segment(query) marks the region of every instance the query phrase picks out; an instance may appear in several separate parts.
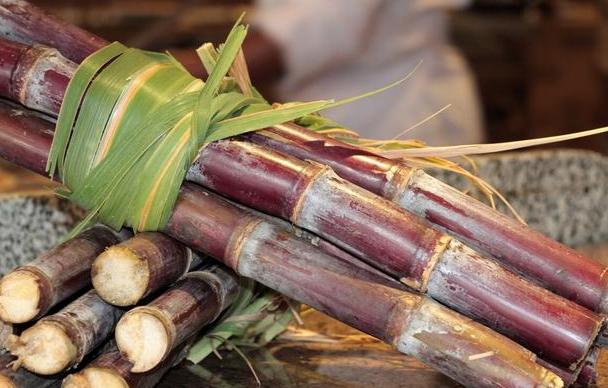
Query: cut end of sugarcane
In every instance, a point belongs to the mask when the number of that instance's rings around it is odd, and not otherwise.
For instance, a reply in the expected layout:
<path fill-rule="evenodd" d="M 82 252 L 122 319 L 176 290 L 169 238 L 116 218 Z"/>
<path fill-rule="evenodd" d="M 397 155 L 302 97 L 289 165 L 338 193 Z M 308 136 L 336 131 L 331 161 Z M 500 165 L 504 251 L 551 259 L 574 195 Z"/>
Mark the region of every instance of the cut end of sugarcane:
<path fill-rule="evenodd" d="M 118 246 L 114 246 L 109 248 L 96 258 L 92 266 L 92 282 L 95 289 L 98 294 L 104 301 L 117 306 L 129 306 L 135 304 L 144 297 L 148 287 L 150 276 L 148 264 L 146 260 L 140 258 L 128 248 Z"/>
<path fill-rule="evenodd" d="M 564 383 L 562 379 L 551 371 L 547 371 L 547 373 L 543 382 L 541 386 L 539 387 L 546 388 L 562 388 L 564 387 Z"/>
<path fill-rule="evenodd" d="M 23 366 L 29 371 L 43 375 L 50 375 L 61 372 L 70 366 L 77 357 L 77 351 L 76 347 L 63 329 L 57 325 L 47 322 L 41 322 L 22 332 L 20 337 L 12 335 L 6 342 L 6 347 L 13 355 L 17 357 L 17 365 Z"/>
<path fill-rule="evenodd" d="M 0 319 L 5 322 L 10 323 L 25 323 L 35 318 L 39 311 L 39 305 L 41 294 L 38 277 L 33 272 L 17 270 L 6 275 L 0 282 Z"/>
<path fill-rule="evenodd" d="M 163 322 L 157 317 L 150 313 L 143 311 L 132 310 L 121 319 L 116 327 L 115 334 L 117 345 L 121 352 L 133 365 L 131 371 L 137 373 L 149 371 L 161 362 L 168 350 L 169 346 L 169 336 Z"/>
<path fill-rule="evenodd" d="M 126 381 L 117 373 L 111 369 L 98 367 L 89 367 L 78 373 L 74 374 L 67 377 L 62 384 L 62 388 L 127 388 L 129 387 Z"/>

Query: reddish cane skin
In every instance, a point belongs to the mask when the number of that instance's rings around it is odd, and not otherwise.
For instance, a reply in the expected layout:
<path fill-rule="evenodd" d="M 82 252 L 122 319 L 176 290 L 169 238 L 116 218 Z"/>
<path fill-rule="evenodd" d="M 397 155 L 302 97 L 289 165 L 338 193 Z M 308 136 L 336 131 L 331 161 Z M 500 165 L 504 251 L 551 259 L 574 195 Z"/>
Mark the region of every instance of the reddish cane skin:
<path fill-rule="evenodd" d="M 420 219 L 401 210 L 394 204 L 350 185 L 336 178 L 328 182 L 336 190 L 330 190 L 314 210 L 314 220 L 298 226 L 307 228 L 398 278 L 407 277 L 420 281 L 429 261 L 435 252 L 435 248 L 443 234 L 427 227 Z M 313 175 L 305 173 L 311 169 L 311 164 L 245 142 L 226 140 L 216 142 L 202 150 L 200 156 L 189 171 L 186 179 L 211 189 L 252 208 L 287 219 L 291 218 L 306 189 L 312 181 Z"/>
<path fill-rule="evenodd" d="M 50 308 L 86 287 L 90 282 L 90 268 L 93 261 L 105 248 L 119 242 L 119 238 L 106 227 L 94 227 L 61 244 L 40 256 L 32 262 L 16 269 L 34 272 L 40 275 L 41 281 L 40 285 L 44 288 L 39 306 L 40 311 L 38 316 L 44 315 Z"/>
<path fill-rule="evenodd" d="M 387 336 L 386 328 L 390 326 L 391 311 L 402 307 L 400 301 L 403 293 L 399 290 L 365 281 L 355 276 L 350 266 L 337 260 L 331 260 L 323 255 L 308 254 L 311 250 L 308 244 L 294 241 L 285 231 L 277 230 L 273 238 L 260 238 L 255 250 L 248 251 L 242 256 L 239 270 L 247 276 L 254 277 L 263 284 L 269 285 L 274 288 L 279 287 L 286 294 L 314 307 L 331 316 L 340 318 L 345 323 L 384 341 L 389 342 L 394 339 Z M 242 272 L 245 267 L 249 268 L 247 272 Z M 308 259 L 302 261 L 303 256 Z"/>
<path fill-rule="evenodd" d="M 11 96 L 12 75 L 19 62 L 20 57 L 26 49 L 22 46 L 5 41 L 4 40 L 0 46 L 0 95 L 5 96 Z"/>
<path fill-rule="evenodd" d="M 283 132 L 275 128 L 269 128 L 263 131 L 244 135 L 244 139 L 295 157 L 301 160 L 313 160 L 331 167 L 343 178 L 348 180 L 377 194 L 383 193 L 388 182 L 387 172 L 394 167 L 394 162 L 365 151 L 314 133 L 301 132 L 302 139 L 297 139 L 305 144 L 305 148 L 300 145 L 268 136 L 266 132 L 277 133 L 282 137 L 289 139 Z M 348 160 L 337 170 L 331 162 L 335 160 L 339 161 Z M 291 125 L 288 127 L 297 127 Z"/>
<path fill-rule="evenodd" d="M 128 249 L 132 252 L 141 260 L 145 260 L 147 266 L 149 278 L 146 290 L 142 298 L 171 284 L 177 280 L 187 272 L 190 264 L 187 248 L 180 243 L 162 233 L 152 232 L 137 233 L 135 236 L 117 245 Z M 95 266 L 93 266 L 91 276 L 95 278 Z"/>
<path fill-rule="evenodd" d="M 63 100 L 63 96 L 66 90 L 66 86 L 69 82 L 69 78 L 62 74 L 51 70 L 47 70 L 44 75 L 44 82 L 48 89 L 49 90 L 47 98 L 49 98 L 52 103 L 52 107 L 53 111 L 59 111 Z"/>
<path fill-rule="evenodd" d="M 19 0 L 0 0 L 0 19 L 2 23 L 0 30 L 0 36 L 27 44 L 38 43 L 58 48 L 68 58 L 76 62 L 82 61 L 86 56 L 108 44 L 108 42 L 101 38 L 49 14 L 25 1 Z M 30 33 L 36 31 L 35 37 Z"/>
<path fill-rule="evenodd" d="M 167 371 L 170 368 L 180 362 L 188 354 L 184 351 L 188 346 L 180 346 L 171 352 L 169 356 L 156 367 L 150 371 L 142 373 L 135 373 L 129 372 L 134 365 L 121 355 L 120 351 L 114 348 L 98 357 L 87 365 L 87 368 L 93 367 L 106 369 L 123 378 L 130 388 L 153 388 Z"/>
<path fill-rule="evenodd" d="M 575 303 L 563 298 L 557 298 L 551 292 L 537 287 L 530 283 L 520 282 L 518 276 L 509 271 L 503 270 L 498 264 L 488 260 L 464 246 L 457 246 L 449 251 L 436 266 L 430 279 L 427 293 L 442 303 L 493 328 L 510 338 L 524 344 L 540 357 L 564 368 L 575 368 L 587 353 L 602 326 L 603 321 L 598 315 Z M 471 277 L 471 273 L 478 274 Z"/>
<path fill-rule="evenodd" d="M 261 239 L 257 257 L 261 259 L 265 257 L 272 261 L 277 268 L 267 274 L 278 272 L 285 279 L 293 278 L 293 287 L 298 289 L 309 298 L 314 298 L 315 305 L 343 321 L 352 313 L 357 322 L 350 322 L 360 329 L 381 339 L 386 340 L 387 314 L 392 309 L 383 303 L 394 304 L 388 296 L 392 293 L 400 296 L 402 291 L 369 282 L 369 288 L 360 291 L 348 285 L 360 279 L 365 279 L 368 273 L 360 272 L 357 268 L 318 251 L 314 246 L 294 238 L 291 234 L 284 232 L 279 234 L 275 240 L 265 240 Z M 184 183 L 177 203 L 167 228 L 166 232 L 194 249 L 210 254 L 210 248 L 223 254 L 214 257 L 230 266 L 227 249 L 231 240 L 238 239 L 239 230 L 230 226 L 246 220 L 250 222 L 257 220 L 250 216 L 243 217 L 243 213 L 217 196 L 191 183 Z M 225 246 L 220 249 L 214 244 L 210 245 L 215 235 L 208 236 L 208 231 L 203 225 L 203 232 L 200 226 L 208 223 L 207 218 L 219 211 L 224 221 L 215 225 L 216 233 L 228 237 L 223 239 Z M 335 308 L 346 308 L 344 302 L 338 303 L 336 298 L 353 301 L 357 300 L 356 306 L 350 306 L 344 311 L 339 311 Z M 387 298 L 373 298 L 379 293 L 385 293 Z M 306 275 L 308 280 L 304 283 L 304 278 L 298 275 Z M 372 291 L 372 284 L 376 287 L 377 291 Z M 308 277 L 314 274 L 315 281 Z M 373 303 L 365 302 L 373 299 Z M 355 313 L 351 308 L 357 308 Z"/>
<path fill-rule="evenodd" d="M 478 255 L 476 260 L 467 262 L 464 266 L 451 266 L 441 287 L 429 288 L 428 294 L 467 315 L 476 317 L 492 327 L 529 346 L 543 356 L 565 367 L 576 364 L 586 353 L 602 323 L 602 319 L 584 308 L 531 285 Z M 442 234 L 421 223 L 416 217 L 404 212 L 388 201 L 374 201 L 349 191 L 349 186 L 325 194 L 316 211 L 315 232 L 361 257 L 372 259 L 371 263 L 398 277 L 406 275 L 420 279 L 430 256 Z M 189 173 L 187 179 L 203 185 L 244 204 L 268 213 L 288 218 L 288 213 L 280 206 L 299 202 L 289 197 L 300 195 L 301 179 L 298 174 L 306 169 L 307 164 L 243 142 L 226 140 L 203 150 L 199 159 Z M 279 184 L 274 185 L 274 176 L 279 176 Z M 446 267 L 453 260 L 444 259 Z M 287 178 L 292 180 L 291 189 L 288 184 Z M 521 314 L 520 310 L 527 310 L 529 314 Z M 486 272 L 493 276 L 486 279 Z"/>
<path fill-rule="evenodd" d="M 175 327 L 176 339 L 175 337 L 172 345 L 179 345 L 201 328 L 213 321 L 225 306 L 220 306 L 220 300 L 215 291 L 208 283 L 195 278 L 185 277 L 149 304 L 146 306 L 164 312 L 168 316 Z"/>
<path fill-rule="evenodd" d="M 251 217 L 226 202 L 219 201 L 210 193 L 202 191 L 192 184 L 184 183 L 172 214 L 165 231 L 188 246 L 216 258 L 224 257 L 233 235 L 233 231 L 250 222 Z"/>
<path fill-rule="evenodd" d="M 409 190 L 416 199 L 417 213 L 466 242 L 492 255 L 521 274 L 565 297 L 597 311 L 608 289 L 608 279 L 605 273 L 606 267 L 501 214 L 453 188 L 442 183 L 431 189 L 419 186 L 409 187 L 400 195 L 405 196 Z M 385 178 L 390 169 L 399 167 L 399 162 L 373 155 L 341 142 L 327 138 L 306 129 L 292 125 L 288 131 L 270 127 L 267 131 L 284 139 L 268 136 L 263 132 L 247 135 L 247 139 L 270 148 L 307 160 L 313 160 L 330 166 L 338 175 L 379 195 L 384 195 L 388 182 Z"/>
<path fill-rule="evenodd" d="M 432 193 L 419 185 L 414 186 L 410 185 L 410 190 L 418 206 L 422 208 L 426 219 L 449 230 L 452 234 L 490 254 L 521 274 L 536 280 L 540 284 L 565 297 L 593 310 L 598 310 L 608 288 L 608 279 L 605 274 L 607 268 L 598 262 L 588 259 L 582 255 L 511 219 L 495 212 L 489 213 L 487 207 L 479 202 L 471 201 L 469 197 L 444 184 Z"/>
<path fill-rule="evenodd" d="M 284 218 L 289 219 L 303 188 L 298 182 L 307 165 L 296 159 L 286 158 L 268 153 L 258 156 L 259 148 L 248 148 L 248 144 L 229 141 L 217 141 L 204 148 L 200 155 L 189 170 L 189 180 L 202 184 L 218 192 L 227 193 L 239 202 L 258 210 Z M 247 174 L 242 173 L 247 170 Z"/>
<path fill-rule="evenodd" d="M 0 104 L 0 145 L 0 157 L 6 160 L 35 172 L 41 175 L 47 175 L 45 171 L 49 151 L 51 146 L 53 133 L 53 126 L 46 121 L 31 115 L 25 115 L 19 110 L 15 110 L 4 104 Z"/>
<path fill-rule="evenodd" d="M 124 311 L 103 301 L 96 293 L 95 291 L 91 290 L 72 302 L 55 314 L 46 316 L 38 322 L 51 322 L 60 325 L 74 344 L 77 350 L 76 360 L 72 360 L 74 365 L 79 363 L 83 358 L 106 340 L 111 334 L 116 324 L 124 312 Z"/>
<path fill-rule="evenodd" d="M 26 46 L 0 38 L 0 92 L 0 96 L 12 99 L 25 104 L 34 105 L 29 107 L 49 113 L 58 113 L 70 78 L 65 72 L 73 69 L 66 69 L 62 72 L 55 68 L 37 64 L 37 60 L 44 54 L 54 57 L 59 55 L 56 51 L 44 46 Z M 43 72 L 42 78 L 32 84 L 28 85 L 32 72 Z M 66 63 L 74 67 L 74 64 L 60 57 L 60 63 Z M 25 98 L 31 99 L 26 102 Z"/>

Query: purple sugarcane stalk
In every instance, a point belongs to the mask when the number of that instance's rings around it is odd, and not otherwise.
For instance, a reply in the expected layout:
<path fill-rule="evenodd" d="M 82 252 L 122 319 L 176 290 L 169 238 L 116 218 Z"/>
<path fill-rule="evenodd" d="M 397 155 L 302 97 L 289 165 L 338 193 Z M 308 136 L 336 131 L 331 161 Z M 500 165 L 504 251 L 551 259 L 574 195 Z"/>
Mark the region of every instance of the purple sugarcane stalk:
<path fill-rule="evenodd" d="M 156 232 L 145 232 L 137 234 L 133 237 L 121 243 L 108 248 L 94 260 L 90 268 L 92 283 L 99 296 L 108 303 L 118 306 L 129 306 L 134 305 L 146 297 L 172 284 L 189 271 L 193 265 L 199 265 L 202 261 L 182 244 L 164 234 Z"/>
<path fill-rule="evenodd" d="M 342 177 L 392 201 L 474 247 L 489 254 L 513 270 L 547 288 L 590 309 L 604 313 L 608 312 L 608 279 L 606 275 L 606 267 L 516 221 L 417 169 L 413 169 L 401 162 L 384 158 L 339 141 L 331 139 L 295 125 L 282 125 L 245 137 L 250 141 L 302 159 L 313 160 L 330 166 Z"/>
<path fill-rule="evenodd" d="M 101 386 L 115 387 L 122 386 L 127 386 L 130 388 L 154 388 L 163 376 L 170 368 L 183 360 L 187 353 L 188 346 L 183 346 L 173 351 L 160 365 L 154 369 L 146 373 L 135 373 L 131 372 L 132 364 L 114 347 L 101 355 L 92 361 L 82 370 L 66 377 L 63 381 L 62 388 L 90 388 L 95 382 Z"/>
<path fill-rule="evenodd" d="M 32 261 L 10 272 L 0 280 L 0 317 L 4 322 L 17 323 L 24 323 L 43 316 L 53 307 L 83 290 L 91 284 L 90 268 L 93 261 L 106 247 L 118 243 L 121 237 L 105 226 L 96 226 L 83 232 L 71 239 L 44 253 Z"/>
<path fill-rule="evenodd" d="M 86 355 L 90 353 L 103 343 L 111 334 L 123 311 L 104 302 L 92 289 L 75 300 L 56 313 L 44 317 L 34 325 L 23 331 L 19 337 L 11 336 L 7 341 L 6 348 L 14 355 L 18 357 L 17 366 L 21 365 L 32 372 L 44 375 L 52 375 L 74 366 L 81 362 Z"/>

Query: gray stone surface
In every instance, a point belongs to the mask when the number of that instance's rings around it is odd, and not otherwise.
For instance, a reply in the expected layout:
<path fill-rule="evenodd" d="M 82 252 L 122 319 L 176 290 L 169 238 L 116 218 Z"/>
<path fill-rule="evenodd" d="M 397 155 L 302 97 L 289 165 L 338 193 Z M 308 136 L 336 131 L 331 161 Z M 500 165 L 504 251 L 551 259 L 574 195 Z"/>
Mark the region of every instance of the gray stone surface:
<path fill-rule="evenodd" d="M 3 274 L 15 267 L 35 258 L 39 254 L 55 246 L 77 221 L 82 216 L 82 211 L 67 201 L 55 197 L 53 193 L 43 192 L 35 195 L 8 194 L 0 196 L 0 274 Z"/>

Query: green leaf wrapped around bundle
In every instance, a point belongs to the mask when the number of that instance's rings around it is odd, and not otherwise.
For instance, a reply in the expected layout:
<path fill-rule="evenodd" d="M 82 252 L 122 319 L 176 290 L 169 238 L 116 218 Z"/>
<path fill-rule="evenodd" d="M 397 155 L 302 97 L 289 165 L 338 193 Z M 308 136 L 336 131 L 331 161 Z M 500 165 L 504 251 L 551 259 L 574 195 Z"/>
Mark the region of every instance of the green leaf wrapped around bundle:
<path fill-rule="evenodd" d="M 68 196 L 89 211 L 88 217 L 71 233 L 76 233 L 95 221 L 100 221 L 116 229 L 128 225 L 139 231 L 161 230 L 167 222 L 186 172 L 201 147 L 212 141 L 271 126 L 323 109 L 334 102 L 329 100 L 271 106 L 257 93 L 242 89 L 227 77 L 248 30 L 237 22 L 220 51 L 214 51 L 214 66 L 206 83 L 193 77 L 169 55 L 130 49 L 118 43 L 111 44 L 88 57 L 79 68 L 69 85 L 58 120 L 56 132 L 47 168 L 51 176 L 57 172 L 68 189 Z"/>

